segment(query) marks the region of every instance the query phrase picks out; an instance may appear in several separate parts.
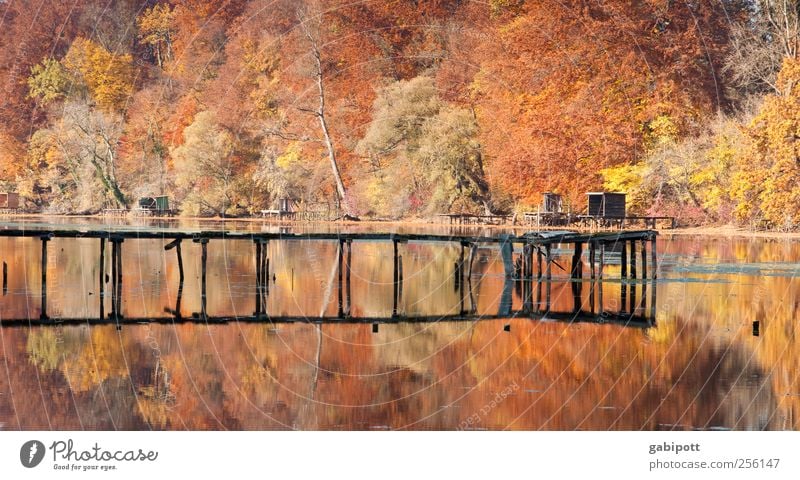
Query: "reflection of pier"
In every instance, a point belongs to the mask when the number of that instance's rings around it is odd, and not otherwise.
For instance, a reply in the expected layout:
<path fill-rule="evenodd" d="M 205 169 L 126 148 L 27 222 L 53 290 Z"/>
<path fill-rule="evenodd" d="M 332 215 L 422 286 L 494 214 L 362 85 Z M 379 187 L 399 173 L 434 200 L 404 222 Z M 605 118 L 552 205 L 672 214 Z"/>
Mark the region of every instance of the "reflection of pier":
<path fill-rule="evenodd" d="M 3 319 L 2 324 L 26 323 L 101 323 L 110 320 L 118 324 L 147 321 L 268 321 L 277 322 L 310 321 L 316 322 L 337 321 L 365 323 L 464 320 L 474 320 L 483 318 L 540 317 L 566 321 L 621 322 L 626 324 L 648 326 L 655 321 L 656 290 L 655 281 L 657 273 L 655 232 L 649 230 L 613 233 L 538 232 L 521 235 L 479 236 L 457 235 L 356 233 L 318 233 L 312 234 L 146 231 L 117 230 L 113 231 L 60 229 L 56 230 L 0 230 L 0 237 L 29 237 L 41 239 L 42 249 L 41 315 L 38 321 Z M 338 307 L 336 317 L 275 317 L 267 312 L 270 278 L 270 261 L 268 247 L 270 241 L 316 241 L 337 241 Z M 47 244 L 53 238 L 99 238 L 100 273 L 100 314 L 98 319 L 50 319 L 47 313 Z M 165 250 L 175 250 L 179 274 L 179 284 L 175 308 L 164 309 L 172 316 L 165 318 L 124 318 L 122 314 L 123 242 L 137 239 L 166 240 Z M 458 259 L 454 264 L 454 284 L 460 298 L 458 315 L 407 316 L 400 310 L 404 284 L 402 246 L 410 242 L 429 242 L 460 246 Z M 254 242 L 255 264 L 255 310 L 252 316 L 224 317 L 209 315 L 206 306 L 208 245 L 215 240 L 245 240 Z M 376 318 L 352 317 L 351 270 L 354 242 L 392 242 L 392 315 Z M 499 246 L 505 273 L 504 286 L 496 315 L 478 314 L 472 283 L 474 264 L 479 247 L 487 244 Z M 181 315 L 184 275 L 182 243 L 185 239 L 197 243 L 201 246 L 200 311 L 185 320 Z M 555 312 L 551 310 L 554 267 L 568 274 L 567 281 L 571 288 L 573 307 L 569 312 Z M 105 242 L 111 243 L 111 311 L 106 319 L 104 308 L 105 284 L 109 279 L 105 271 Z M 617 283 L 621 286 L 619 308 L 607 309 L 604 294 L 608 287 Z M 615 264 L 619 258 L 620 277 L 608 278 L 605 266 Z M 513 293 L 516 288 L 522 299 L 522 308 L 513 310 Z M 649 313 L 645 311 L 649 283 L 651 295 Z M 568 266 L 563 260 L 565 250 L 572 255 Z M 584 289 L 588 283 L 588 296 L 584 299 Z"/>

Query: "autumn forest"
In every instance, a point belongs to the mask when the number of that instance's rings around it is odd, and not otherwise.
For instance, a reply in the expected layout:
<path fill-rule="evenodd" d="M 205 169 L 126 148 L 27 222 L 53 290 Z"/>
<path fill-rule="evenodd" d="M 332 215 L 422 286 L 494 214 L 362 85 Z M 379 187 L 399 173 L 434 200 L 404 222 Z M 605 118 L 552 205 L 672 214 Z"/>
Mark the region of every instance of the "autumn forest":
<path fill-rule="evenodd" d="M 280 198 L 293 198 L 306 209 L 331 209 L 359 218 L 390 219 L 427 218 L 441 212 L 519 212 L 535 208 L 545 191 L 562 192 L 574 212 L 585 208 L 585 191 L 626 191 L 631 212 L 677 216 L 683 224 L 724 224 L 783 230 L 800 229 L 800 58 L 800 2 L 787 0 L 721 0 L 697 2 L 665 0 L 489 0 L 485 3 L 462 0 L 166 0 L 0 0 L 0 191 L 18 192 L 26 209 L 48 213 L 96 213 L 105 208 L 128 208 L 141 196 L 168 195 L 184 216 L 245 216 L 273 207 Z"/>

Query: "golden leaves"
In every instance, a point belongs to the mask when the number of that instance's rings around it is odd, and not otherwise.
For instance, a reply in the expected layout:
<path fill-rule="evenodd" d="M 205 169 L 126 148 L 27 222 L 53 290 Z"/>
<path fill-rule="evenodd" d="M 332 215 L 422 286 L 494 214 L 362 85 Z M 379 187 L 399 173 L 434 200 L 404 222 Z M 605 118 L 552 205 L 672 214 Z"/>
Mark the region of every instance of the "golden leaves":
<path fill-rule="evenodd" d="M 110 112 L 123 110 L 128 99 L 133 92 L 135 71 L 131 54 L 120 55 L 110 52 L 101 46 L 90 40 L 83 38 L 76 38 L 62 62 L 64 66 L 82 80 L 94 100 L 102 109 Z"/>

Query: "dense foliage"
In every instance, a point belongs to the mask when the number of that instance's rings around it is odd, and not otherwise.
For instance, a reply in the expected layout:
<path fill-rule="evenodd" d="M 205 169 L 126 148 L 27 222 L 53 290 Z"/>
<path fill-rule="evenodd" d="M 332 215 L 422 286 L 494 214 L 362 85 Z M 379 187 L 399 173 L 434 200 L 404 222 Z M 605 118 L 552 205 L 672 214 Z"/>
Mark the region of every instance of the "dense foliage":
<path fill-rule="evenodd" d="M 576 211 L 585 207 L 584 191 L 604 188 L 629 191 L 633 211 L 678 215 L 688 221 L 733 221 L 772 228 L 799 227 L 796 142 L 798 125 L 797 3 L 786 0 L 725 0 L 717 2 L 543 0 L 471 2 L 457 0 L 348 2 L 303 0 L 151 0 L 26 2 L 0 1 L 0 86 L 0 183 L 22 195 L 27 206 L 53 212 L 89 212 L 133 205 L 139 196 L 166 194 L 187 214 L 240 215 L 274 207 L 279 198 L 292 197 L 307 207 L 377 218 L 408 218 L 448 211 L 516 211 L 534 208 L 544 191 L 562 191 Z"/>

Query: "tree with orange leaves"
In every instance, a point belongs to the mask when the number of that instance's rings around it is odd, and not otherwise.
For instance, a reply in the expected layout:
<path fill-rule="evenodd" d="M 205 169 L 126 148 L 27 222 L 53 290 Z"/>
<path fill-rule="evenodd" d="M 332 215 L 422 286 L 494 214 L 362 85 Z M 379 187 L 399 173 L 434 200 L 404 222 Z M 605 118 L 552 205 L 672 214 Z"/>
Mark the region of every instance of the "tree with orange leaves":
<path fill-rule="evenodd" d="M 726 23 L 715 16 L 719 6 L 703 4 L 692 5 L 675 2 L 610 2 L 602 4 L 546 1 L 526 4 L 524 12 L 497 26 L 497 42 L 484 42 L 481 51 L 481 68 L 473 85 L 478 101 L 477 112 L 488 159 L 490 181 L 508 191 L 522 203 L 532 205 L 539 201 L 540 192 L 555 190 L 566 194 L 576 203 L 582 202 L 583 192 L 600 187 L 600 170 L 606 167 L 635 162 L 642 153 L 649 124 L 660 116 L 669 116 L 685 132 L 701 114 L 725 105 L 724 91 L 716 78 L 725 48 Z"/>

